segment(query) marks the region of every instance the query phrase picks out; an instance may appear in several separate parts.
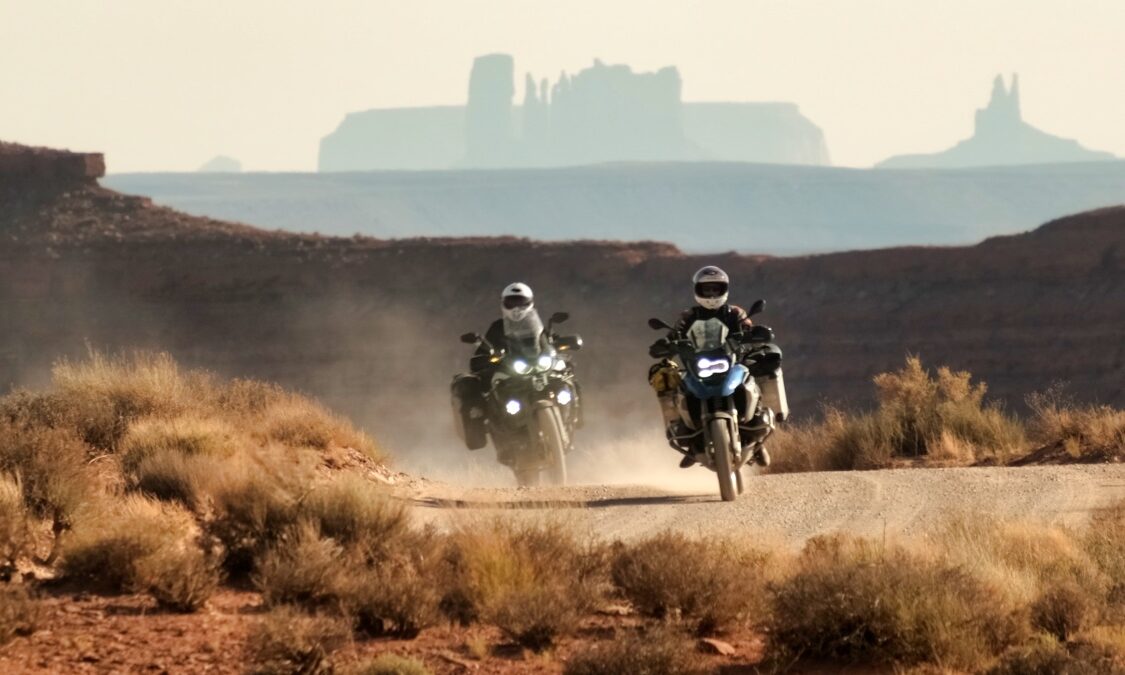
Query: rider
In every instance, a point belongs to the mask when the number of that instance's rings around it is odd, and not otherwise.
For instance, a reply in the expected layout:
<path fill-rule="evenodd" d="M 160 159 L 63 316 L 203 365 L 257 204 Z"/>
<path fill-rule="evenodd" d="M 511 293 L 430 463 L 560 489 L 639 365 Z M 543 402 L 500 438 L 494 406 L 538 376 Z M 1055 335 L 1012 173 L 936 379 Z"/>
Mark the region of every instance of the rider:
<path fill-rule="evenodd" d="M 732 334 L 749 330 L 754 325 L 747 311 L 739 306 L 728 303 L 729 291 L 729 277 L 720 267 L 708 265 L 698 270 L 692 277 L 696 304 L 684 311 L 674 327 L 672 335 L 682 335 L 697 321 L 705 321 L 716 318 L 723 322 Z M 664 360 L 650 368 L 650 382 L 656 390 L 666 427 L 666 433 L 670 439 L 690 433 L 683 425 L 675 398 L 679 382 L 678 368 L 670 360 Z M 753 460 L 761 466 L 768 466 L 771 458 L 765 448 L 761 446 Z M 686 454 L 680 464 L 681 468 L 688 468 L 696 463 L 692 454 Z"/>
<path fill-rule="evenodd" d="M 544 335 L 544 325 L 535 308 L 533 291 L 526 283 L 516 282 L 505 287 L 501 294 L 501 318 L 496 320 L 490 325 L 485 334 L 485 342 L 479 346 L 470 364 L 470 368 L 486 385 L 492 378 L 499 366 L 481 358 L 490 356 L 492 350 L 512 352 L 523 348 L 536 352 Z"/>

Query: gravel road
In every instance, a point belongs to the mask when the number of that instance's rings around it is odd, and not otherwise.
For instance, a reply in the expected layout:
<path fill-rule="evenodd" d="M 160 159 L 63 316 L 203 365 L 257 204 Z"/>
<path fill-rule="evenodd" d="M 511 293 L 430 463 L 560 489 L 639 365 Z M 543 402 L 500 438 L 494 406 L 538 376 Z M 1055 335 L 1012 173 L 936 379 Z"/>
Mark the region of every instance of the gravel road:
<path fill-rule="evenodd" d="M 718 499 L 716 486 L 701 490 L 700 476 L 691 476 L 690 489 L 638 485 L 580 486 L 561 488 L 460 488 L 444 483 L 427 483 L 413 495 L 414 510 L 422 520 L 447 528 L 467 519 L 498 517 L 521 519 L 558 518 L 608 539 L 633 539 L 671 528 L 691 535 L 726 535 L 740 531 L 765 540 L 797 546 L 813 535 L 841 531 L 867 536 L 918 536 L 943 519 L 960 514 L 1007 520 L 1026 520 L 1077 525 L 1085 521 L 1093 511 L 1125 498 L 1125 464 L 1097 465 L 921 469 L 764 475 L 748 477 L 746 493 L 735 502 L 723 503 Z"/>

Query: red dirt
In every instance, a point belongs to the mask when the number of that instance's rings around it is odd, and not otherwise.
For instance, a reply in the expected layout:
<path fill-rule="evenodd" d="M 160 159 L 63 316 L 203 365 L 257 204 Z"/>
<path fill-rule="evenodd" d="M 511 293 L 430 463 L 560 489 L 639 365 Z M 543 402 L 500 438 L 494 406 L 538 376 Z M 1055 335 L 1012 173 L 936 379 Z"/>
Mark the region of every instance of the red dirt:
<path fill-rule="evenodd" d="M 263 611 L 259 593 L 226 589 L 217 593 L 200 613 L 184 615 L 161 611 L 150 597 L 142 595 L 101 596 L 61 591 L 46 593 L 40 601 L 44 613 L 37 631 L 29 637 L 20 637 L 0 648 L 0 672 L 37 674 L 58 673 L 243 673 L 249 665 L 245 656 L 246 638 Z M 497 629 L 483 626 L 468 627 L 443 626 L 429 629 L 413 640 L 360 637 L 334 654 L 333 663 L 344 665 L 389 652 L 422 660 L 435 675 L 454 675 L 468 672 L 503 675 L 530 675 L 536 673 L 561 673 L 565 660 L 597 641 L 610 640 L 640 623 L 636 617 L 599 615 L 586 618 L 574 637 L 565 638 L 546 653 L 536 654 L 506 643 Z M 713 671 L 727 673 L 750 673 L 761 658 L 763 644 L 761 635 L 747 631 L 721 637 L 736 648 L 735 656 L 702 655 Z M 469 644 L 486 645 L 487 652 L 483 659 L 474 654 Z"/>

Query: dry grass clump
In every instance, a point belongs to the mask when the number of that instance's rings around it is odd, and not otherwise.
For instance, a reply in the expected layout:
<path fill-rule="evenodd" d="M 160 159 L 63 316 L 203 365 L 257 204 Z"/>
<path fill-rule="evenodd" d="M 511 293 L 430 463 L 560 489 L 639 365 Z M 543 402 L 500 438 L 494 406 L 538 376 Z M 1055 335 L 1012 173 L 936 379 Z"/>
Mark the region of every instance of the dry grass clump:
<path fill-rule="evenodd" d="M 440 605 L 443 592 L 438 583 L 439 574 L 436 568 L 437 560 L 424 554 L 405 555 L 382 561 L 351 576 L 343 588 L 342 606 L 356 619 L 358 628 L 372 635 L 388 635 L 401 638 L 414 638 L 425 628 L 436 624 L 441 617 Z"/>
<path fill-rule="evenodd" d="M 136 495 L 130 495 L 118 501 L 107 501 L 96 511 L 84 516 L 64 546 L 61 570 L 69 578 L 86 582 L 104 591 L 119 592 L 143 588 L 143 579 L 140 573 L 142 561 L 146 558 L 180 546 L 191 538 L 194 522 L 189 514 L 181 508 Z"/>
<path fill-rule="evenodd" d="M 974 670 L 988 664 L 994 655 L 1023 638 L 1025 627 L 1018 611 L 995 589 L 956 566 L 895 547 L 884 551 L 869 542 L 841 537 L 811 539 L 800 558 L 795 573 L 772 588 L 772 658 L 781 664 L 798 657 L 842 662 L 887 663 L 907 666 L 926 662 Z"/>
<path fill-rule="evenodd" d="M 322 533 L 346 545 L 356 545 L 372 558 L 378 558 L 409 533 L 410 525 L 405 506 L 391 501 L 379 486 L 359 475 L 349 474 L 330 482 L 318 486 L 306 494 L 300 503 L 300 512 L 306 517 L 318 522 Z"/>
<path fill-rule="evenodd" d="M 270 611 L 253 629 L 248 639 L 248 655 L 252 662 L 250 672 L 266 675 L 290 675 L 295 673 L 318 675 L 332 672 L 331 654 L 346 642 L 350 634 L 350 627 L 339 618 L 306 615 L 287 607 L 280 607 Z"/>
<path fill-rule="evenodd" d="M 35 629 L 39 620 L 39 608 L 24 586 L 5 583 L 0 583 L 0 645 L 5 644 L 17 636 L 30 635 Z"/>
<path fill-rule="evenodd" d="M 648 632 L 634 632 L 621 639 L 597 643 L 587 651 L 575 655 L 565 664 L 564 675 L 619 675 L 625 673 L 632 675 L 699 675 L 705 671 L 693 644 L 682 635 L 666 630 L 656 630 Z"/>
<path fill-rule="evenodd" d="M 1053 584 L 1044 590 L 1030 607 L 1032 624 L 1037 628 L 1053 636 L 1061 642 L 1067 642 L 1070 638 L 1088 627 L 1095 617 L 1097 609 L 1096 600 L 1088 590 L 1083 588 L 1073 581 L 1066 581 Z"/>
<path fill-rule="evenodd" d="M 511 639 L 523 646 L 537 650 L 550 646 L 556 637 L 573 631 L 581 614 L 594 606 L 603 591 L 603 557 L 595 550 L 585 547 L 562 525 L 520 526 L 497 522 L 489 525 L 464 530 L 451 536 L 446 554 L 448 589 L 442 605 L 451 617 L 466 622 L 478 619 L 497 626 Z"/>
<path fill-rule="evenodd" d="M 878 375 L 873 379 L 877 389 L 878 408 L 871 413 L 848 416 L 829 408 L 822 423 L 785 429 L 777 434 L 772 444 L 777 449 L 774 472 L 817 470 L 877 469 L 892 466 L 897 462 L 922 460 L 931 465 L 965 465 L 981 462 L 1002 463 L 1014 456 L 1026 446 L 1023 427 L 996 405 L 985 402 L 986 384 L 972 384 L 971 374 L 940 367 L 933 377 L 925 370 L 917 357 L 909 357 L 901 370 Z"/>
<path fill-rule="evenodd" d="M 139 561 L 137 565 L 139 582 L 157 601 L 160 607 L 182 613 L 194 612 L 202 608 L 218 587 L 222 580 L 221 568 L 213 556 L 196 545 L 188 545 L 175 549 L 165 549 Z"/>
<path fill-rule="evenodd" d="M 1125 411 L 1102 405 L 1080 407 L 1067 400 L 1057 388 L 1043 393 L 1030 396 L 1028 402 L 1035 414 L 1030 425 L 1032 436 L 1043 448 L 1040 453 L 1053 450 L 1059 459 L 1083 462 L 1125 461 Z"/>
<path fill-rule="evenodd" d="M 1125 653 L 1105 644 L 1090 642 L 1061 643 L 1041 633 L 1029 641 L 1006 651 L 995 665 L 986 671 L 988 675 L 1090 675 L 1119 674 L 1125 672 Z"/>
<path fill-rule="evenodd" d="M 29 518 L 24 501 L 22 485 L 18 478 L 4 473 L 0 473 L 0 571 L 13 568 L 18 558 L 22 556 L 30 542 Z"/>
<path fill-rule="evenodd" d="M 421 662 L 415 659 L 387 653 L 363 662 L 337 669 L 344 675 L 432 675 L 431 671 Z"/>
<path fill-rule="evenodd" d="M 676 617 L 692 620 L 699 634 L 708 634 L 754 621 L 762 621 L 768 611 L 765 594 L 767 554 L 726 541 L 707 539 L 690 539 L 679 533 L 664 532 L 632 546 L 619 546 L 612 561 L 612 577 L 615 584 L 640 613 L 657 618 Z"/>
<path fill-rule="evenodd" d="M 253 581 L 267 603 L 273 605 L 291 603 L 313 608 L 325 605 L 335 600 L 341 594 L 346 576 L 354 573 L 345 559 L 343 549 L 332 539 L 323 537 L 315 522 L 303 521 L 286 532 L 259 560 Z"/>

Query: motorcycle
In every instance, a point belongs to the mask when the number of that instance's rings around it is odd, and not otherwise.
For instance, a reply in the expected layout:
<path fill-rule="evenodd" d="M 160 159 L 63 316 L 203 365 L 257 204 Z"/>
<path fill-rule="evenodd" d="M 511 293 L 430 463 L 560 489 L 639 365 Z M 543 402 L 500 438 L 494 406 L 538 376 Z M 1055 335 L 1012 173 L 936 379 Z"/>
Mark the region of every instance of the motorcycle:
<path fill-rule="evenodd" d="M 695 322 L 682 335 L 663 320 L 653 318 L 647 323 L 653 330 L 669 330 L 670 335 L 655 342 L 650 348 L 650 357 L 677 360 L 682 379 L 676 394 L 678 410 L 687 432 L 668 439 L 673 448 L 693 458 L 717 474 L 720 495 L 723 501 L 732 501 L 744 491 L 743 466 L 759 452 L 778 421 L 789 416 L 780 364 L 781 352 L 773 343 L 773 330 L 757 324 L 748 331 L 731 334 L 726 325 L 717 318 Z M 764 310 L 765 301 L 759 300 L 749 309 L 749 316 Z"/>
<path fill-rule="evenodd" d="M 497 348 L 476 332 L 461 335 L 461 342 L 487 349 L 470 360 L 470 367 L 474 374 L 487 369 L 496 369 L 487 388 L 475 375 L 458 375 L 453 382 L 454 418 L 458 433 L 470 450 L 482 449 L 490 436 L 496 448 L 498 461 L 511 468 L 520 486 L 539 485 L 542 473 L 550 485 L 565 485 L 567 481 L 566 456 L 572 447 L 575 430 L 581 426 L 581 402 L 570 355 L 582 348 L 581 336 L 560 336 L 552 333 L 550 328 L 567 320 L 568 314 L 560 312 L 551 316 L 541 338 L 528 345 L 514 347 L 511 351 Z"/>

